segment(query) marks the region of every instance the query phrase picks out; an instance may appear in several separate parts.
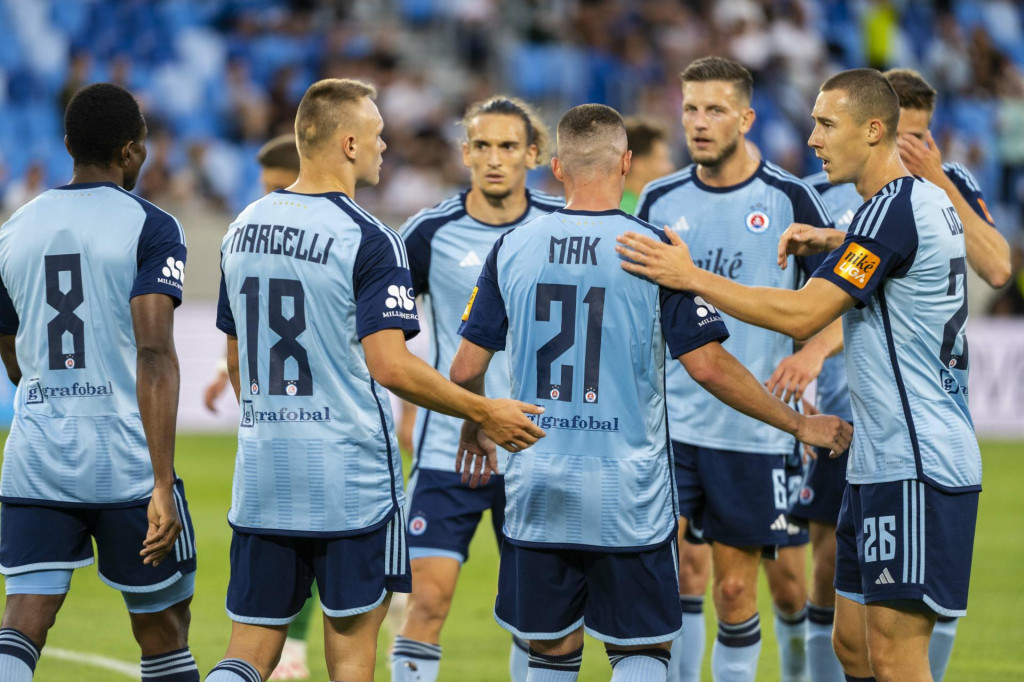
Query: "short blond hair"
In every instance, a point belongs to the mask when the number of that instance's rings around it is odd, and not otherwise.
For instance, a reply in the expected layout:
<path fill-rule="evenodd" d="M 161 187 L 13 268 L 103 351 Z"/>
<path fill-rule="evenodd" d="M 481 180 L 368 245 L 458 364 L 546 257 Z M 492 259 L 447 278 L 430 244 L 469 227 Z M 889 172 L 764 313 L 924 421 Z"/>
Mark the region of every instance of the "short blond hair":
<path fill-rule="evenodd" d="M 344 121 L 344 105 L 355 103 L 363 97 L 375 98 L 377 93 L 375 87 L 367 83 L 352 79 L 339 79 L 333 78 L 316 81 L 308 88 L 299 104 L 295 122 L 295 139 L 300 156 L 307 157 L 312 153 L 320 149 L 326 141 L 330 139 Z"/>

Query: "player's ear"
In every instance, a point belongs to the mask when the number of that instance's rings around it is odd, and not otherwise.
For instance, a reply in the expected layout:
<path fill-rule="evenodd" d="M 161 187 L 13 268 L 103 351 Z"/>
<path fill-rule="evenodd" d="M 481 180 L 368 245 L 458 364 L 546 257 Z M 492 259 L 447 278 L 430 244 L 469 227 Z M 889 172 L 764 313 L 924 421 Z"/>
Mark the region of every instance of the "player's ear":
<path fill-rule="evenodd" d="M 526 149 L 526 155 L 525 159 L 527 168 L 531 170 L 536 168 L 539 154 L 539 147 L 535 144 L 529 144 Z"/>
<path fill-rule="evenodd" d="M 740 125 L 741 131 L 744 134 L 748 133 L 752 127 L 756 118 L 756 113 L 754 109 L 748 106 L 741 114 L 741 121 Z"/>
<path fill-rule="evenodd" d="M 626 176 L 630 172 L 631 166 L 632 151 L 627 149 L 622 158 L 621 169 L 622 176 Z"/>
<path fill-rule="evenodd" d="M 878 143 L 885 135 L 885 124 L 879 119 L 873 118 L 868 120 L 866 127 L 866 132 L 867 142 L 872 146 Z"/>
<path fill-rule="evenodd" d="M 553 156 L 551 160 L 551 169 L 553 174 L 557 181 L 564 182 L 564 177 L 562 167 L 558 157 Z"/>
<path fill-rule="evenodd" d="M 355 135 L 347 134 L 342 139 L 341 146 L 344 154 L 349 160 L 354 162 L 356 160 L 357 152 L 357 144 Z"/>
<path fill-rule="evenodd" d="M 470 157 L 470 146 L 468 140 L 464 140 L 461 145 L 461 149 L 462 159 L 464 166 L 469 167 L 471 166 Z"/>

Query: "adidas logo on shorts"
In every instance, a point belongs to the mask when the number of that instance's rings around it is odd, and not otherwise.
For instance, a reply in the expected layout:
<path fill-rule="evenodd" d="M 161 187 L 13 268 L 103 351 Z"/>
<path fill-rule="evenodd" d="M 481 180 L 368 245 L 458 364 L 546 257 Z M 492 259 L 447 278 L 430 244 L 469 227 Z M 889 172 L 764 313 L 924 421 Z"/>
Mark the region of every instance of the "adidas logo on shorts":
<path fill-rule="evenodd" d="M 876 585 L 885 584 L 895 584 L 895 581 L 886 567 L 876 580 L 875 583 Z"/>
<path fill-rule="evenodd" d="M 788 524 L 786 518 L 784 514 L 780 514 L 770 526 L 770 530 L 779 531 L 788 531 Z"/>

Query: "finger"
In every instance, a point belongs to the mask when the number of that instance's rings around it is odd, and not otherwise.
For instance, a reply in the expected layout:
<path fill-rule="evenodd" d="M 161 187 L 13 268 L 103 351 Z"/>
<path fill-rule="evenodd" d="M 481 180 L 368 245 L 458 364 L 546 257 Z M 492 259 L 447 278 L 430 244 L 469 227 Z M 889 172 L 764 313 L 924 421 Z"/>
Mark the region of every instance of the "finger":
<path fill-rule="evenodd" d="M 781 381 L 785 371 L 782 364 L 780 364 L 765 383 L 766 388 L 775 395 L 778 395 L 776 389 Z"/>
<path fill-rule="evenodd" d="M 647 273 L 647 268 L 644 266 L 633 262 L 629 260 L 620 260 L 620 267 L 628 272 L 642 276 Z"/>
<path fill-rule="evenodd" d="M 460 445 L 456 453 L 455 470 L 456 474 L 462 471 L 462 467 L 464 456 L 465 451 L 463 446 L 460 442 Z"/>
<path fill-rule="evenodd" d="M 534 423 L 530 422 L 529 424 L 524 426 L 525 433 L 532 437 L 531 444 L 546 436 L 546 432 L 544 431 Z"/>
<path fill-rule="evenodd" d="M 520 410 L 526 413 L 531 414 L 542 414 L 545 410 L 545 408 L 541 406 L 518 401 L 517 400 L 517 404 Z"/>
<path fill-rule="evenodd" d="M 933 149 L 937 148 L 936 143 L 930 129 L 925 131 L 925 137 L 924 141 L 929 149 Z"/>
<path fill-rule="evenodd" d="M 829 457 L 830 459 L 834 459 L 838 458 L 841 453 L 837 453 L 835 449 L 831 449 L 829 453 Z"/>
<path fill-rule="evenodd" d="M 793 397 L 795 401 L 801 401 L 804 393 L 806 389 L 810 382 L 809 378 L 806 377 L 802 379 L 798 378 L 795 386 Z"/>
<path fill-rule="evenodd" d="M 666 225 L 664 228 L 664 230 L 670 241 L 674 245 L 680 245 L 684 243 L 680 236 L 671 227 Z"/>
<path fill-rule="evenodd" d="M 789 233 L 784 233 L 780 238 L 778 246 L 778 252 L 777 263 L 781 269 L 785 270 L 788 265 L 789 243 L 790 240 Z"/>

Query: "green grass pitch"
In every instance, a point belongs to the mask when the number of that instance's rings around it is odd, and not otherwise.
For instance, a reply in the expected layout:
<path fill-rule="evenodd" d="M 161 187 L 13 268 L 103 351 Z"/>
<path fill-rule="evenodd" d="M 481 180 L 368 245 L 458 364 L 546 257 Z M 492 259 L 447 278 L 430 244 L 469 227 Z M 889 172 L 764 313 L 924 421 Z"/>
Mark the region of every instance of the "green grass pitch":
<path fill-rule="evenodd" d="M 970 615 L 961 622 L 947 681 L 992 681 L 1024 679 L 1024 659 L 1018 657 L 1024 638 L 1024 625 L 1018 612 L 1024 598 L 1024 536 L 1021 532 L 1020 491 L 1024 482 L 1024 444 L 987 442 L 982 448 L 985 465 L 985 491 L 982 495 L 972 577 Z M 177 470 L 185 480 L 196 529 L 199 561 L 196 595 L 192 608 L 191 648 L 204 675 L 224 654 L 231 626 L 224 610 L 230 534 L 227 520 L 235 438 L 218 436 L 181 436 L 178 441 Z M 474 541 L 471 561 L 466 565 L 442 639 L 444 653 L 440 680 L 507 681 L 508 635 L 494 623 L 491 613 L 496 586 L 496 549 L 487 523 Z M 48 647 L 137 664 L 138 653 L 120 595 L 100 582 L 93 566 L 76 571 L 70 595 L 49 638 Z M 59 682 L 70 679 L 86 682 L 115 682 L 132 678 L 85 662 L 58 659 L 44 650 L 35 678 L 37 682 Z M 764 637 L 758 680 L 778 681 L 778 666 L 766 587 L 762 581 L 761 598 Z M 588 637 L 580 680 L 608 680 L 611 671 L 601 645 Z M 326 680 L 319 622 L 311 628 L 310 658 L 314 680 Z M 378 652 L 377 680 L 387 680 L 387 638 L 382 635 Z M 715 628 L 708 608 L 708 651 Z M 709 655 L 705 656 L 706 679 L 710 679 Z"/>

